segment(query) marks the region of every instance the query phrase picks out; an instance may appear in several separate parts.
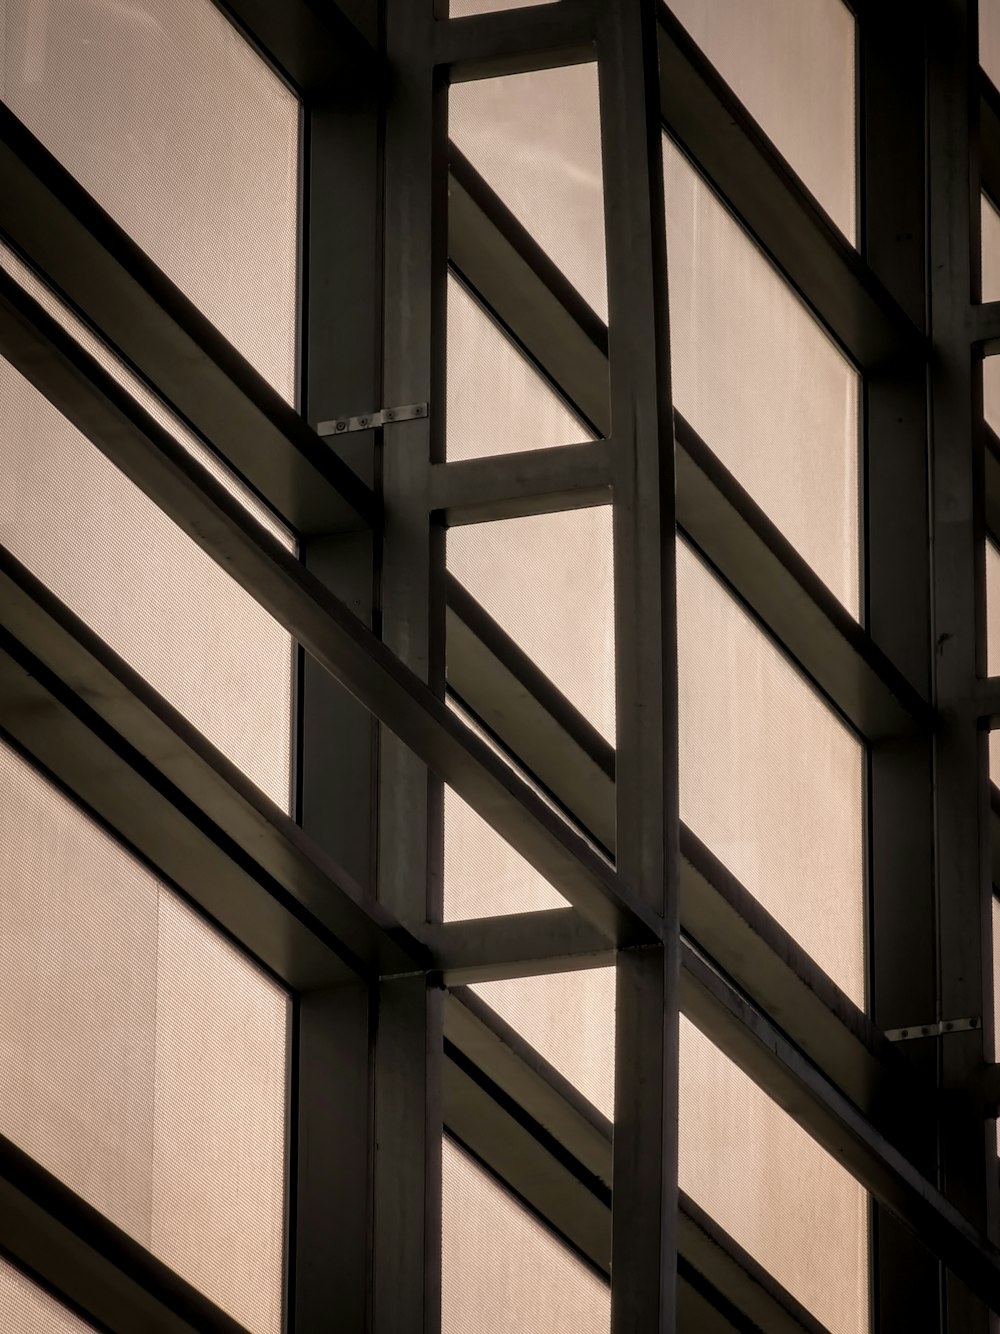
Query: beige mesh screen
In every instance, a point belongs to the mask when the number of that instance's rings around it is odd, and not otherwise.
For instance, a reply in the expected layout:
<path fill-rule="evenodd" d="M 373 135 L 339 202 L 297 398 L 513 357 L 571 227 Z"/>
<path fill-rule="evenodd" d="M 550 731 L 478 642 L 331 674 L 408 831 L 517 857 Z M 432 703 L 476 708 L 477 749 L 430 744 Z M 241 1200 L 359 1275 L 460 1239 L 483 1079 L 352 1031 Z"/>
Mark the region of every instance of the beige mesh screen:
<path fill-rule="evenodd" d="M 84 1322 L 20 1271 L 0 1257 L 0 1334 L 93 1334 L 93 1326 Z"/>
<path fill-rule="evenodd" d="M 834 1334 L 859 1334 L 867 1329 L 867 1195 L 861 1186 L 796 1123 L 684 1018 L 680 1021 L 679 1185 Z"/>
<path fill-rule="evenodd" d="M 6 1021 L 0 1026 L 0 1131 L 256 1334 L 271 1334 L 281 1327 L 288 999 L 280 989 L 6 745 L 0 744 L 0 798 L 6 819 L 0 845 L 0 1000 Z"/>
<path fill-rule="evenodd" d="M 449 17 L 456 18 L 504 10 L 517 9 L 538 3 L 554 2 L 554 0 L 450 0 L 449 9 Z"/>
<path fill-rule="evenodd" d="M 453 277 L 448 282 L 447 369 L 447 456 L 449 461 L 563 445 L 593 438 L 524 356 Z"/>
<path fill-rule="evenodd" d="M 451 1140 L 442 1141 L 442 1334 L 574 1334 L 606 1334 L 610 1326 L 610 1295 L 608 1286 Z"/>
<path fill-rule="evenodd" d="M 864 1004 L 863 747 L 685 543 L 677 543 L 681 818 L 858 1004 Z"/>
<path fill-rule="evenodd" d="M 855 20 L 841 0 L 670 0 L 669 6 L 833 220 L 853 243 L 856 230 L 855 68 Z"/>
<path fill-rule="evenodd" d="M 450 137 L 597 313 L 607 319 L 607 301 L 597 68 L 593 63 L 458 84 L 449 89 Z"/>
<path fill-rule="evenodd" d="M 982 275 L 981 292 L 983 301 L 991 301 L 1000 299 L 1000 213 L 994 205 L 986 196 L 981 195 L 981 243 Z M 993 359 L 987 357 L 986 366 L 990 365 Z"/>
<path fill-rule="evenodd" d="M 1000 3 L 996 0 L 979 0 L 978 9 L 979 39 L 979 53 L 981 65 L 994 84 L 1000 87 Z"/>
<path fill-rule="evenodd" d="M 298 102 L 209 0 L 0 0 L 0 95 L 28 127 L 287 400 L 294 395 Z"/>
<path fill-rule="evenodd" d="M 67 605 L 81 617 L 275 801 L 287 810 L 290 797 L 290 732 L 291 640 L 277 622 L 4 360 L 0 358 L 0 415 L 5 441 L 5 483 L 0 500 L 0 540 Z"/>
<path fill-rule="evenodd" d="M 853 615 L 859 612 L 858 377 L 806 309 L 668 139 L 664 151 L 670 301 L 672 390 L 675 406 Z"/>

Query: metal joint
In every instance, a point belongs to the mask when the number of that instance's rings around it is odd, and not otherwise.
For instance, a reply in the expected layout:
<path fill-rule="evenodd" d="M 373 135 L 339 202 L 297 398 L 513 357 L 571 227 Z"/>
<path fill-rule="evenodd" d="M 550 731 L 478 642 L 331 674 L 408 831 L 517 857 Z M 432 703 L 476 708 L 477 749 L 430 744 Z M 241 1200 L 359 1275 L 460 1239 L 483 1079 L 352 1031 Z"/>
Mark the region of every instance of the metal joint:
<path fill-rule="evenodd" d="M 981 1017 L 966 1018 L 907 1027 L 890 1030 L 886 1030 L 885 1035 L 890 1041 L 903 1041 L 926 1037 L 935 1037 L 978 1029 L 981 1025 Z"/>
<path fill-rule="evenodd" d="M 317 427 L 317 432 L 322 437 L 338 435 L 379 427 L 399 421 L 410 420 L 427 416 L 429 405 L 425 402 L 386 409 L 382 409 L 363 415 L 320 422 Z"/>

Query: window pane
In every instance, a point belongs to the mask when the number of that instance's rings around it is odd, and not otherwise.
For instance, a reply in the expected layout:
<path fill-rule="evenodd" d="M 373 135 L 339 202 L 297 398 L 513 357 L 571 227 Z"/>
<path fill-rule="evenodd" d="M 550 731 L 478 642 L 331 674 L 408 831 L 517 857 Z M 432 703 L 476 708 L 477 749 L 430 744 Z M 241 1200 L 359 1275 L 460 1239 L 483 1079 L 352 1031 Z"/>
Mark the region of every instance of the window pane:
<path fill-rule="evenodd" d="M 854 616 L 859 612 L 859 378 L 810 314 L 671 143 L 664 141 L 670 303 L 672 392 L 676 408 Z"/>
<path fill-rule="evenodd" d="M 979 0 L 979 50 L 980 64 L 994 84 L 1000 87 L 1000 3 L 996 0 Z"/>
<path fill-rule="evenodd" d="M 841 0 L 670 0 L 668 4 L 759 124 L 848 239 L 856 241 L 855 20 Z"/>
<path fill-rule="evenodd" d="M 280 806 L 289 809 L 292 640 L 274 619 L 81 434 L 5 360 L 0 357 L 0 423 L 6 443 L 6 484 L 0 498 L 0 538 L 5 546 Z"/>
<path fill-rule="evenodd" d="M 834 1334 L 860 1334 L 867 1329 L 867 1196 L 862 1187 L 795 1122 L 694 1026 L 682 1017 L 680 1051 L 679 1186 Z"/>
<path fill-rule="evenodd" d="M 298 101 L 209 0 L 131 0 L 125 5 L 95 0 L 0 0 L 0 94 L 13 111 L 220 330 L 289 401 L 294 395 Z"/>
<path fill-rule="evenodd" d="M 83 1321 L 11 1264 L 0 1257 L 0 1334 L 92 1334 L 93 1327 Z"/>
<path fill-rule="evenodd" d="M 288 1002 L 286 994 L 10 748 L 0 745 L 0 791 L 5 817 L 0 853 L 0 1131 L 256 1334 L 270 1334 L 281 1326 Z"/>
<path fill-rule="evenodd" d="M 678 604 L 681 818 L 854 1001 L 864 1005 L 863 747 L 685 543 L 678 542 Z"/>
<path fill-rule="evenodd" d="M 983 301 L 1000 300 L 1000 213 L 991 201 L 983 194 L 981 200 L 981 241 L 982 267 L 981 288 Z M 985 365 L 990 366 L 994 359 L 987 358 Z"/>
<path fill-rule="evenodd" d="M 442 1140 L 442 1334 L 525 1334 L 525 1330 L 553 1334 L 606 1334 L 610 1327 L 610 1294 L 608 1286 L 453 1141 Z"/>
<path fill-rule="evenodd" d="M 607 319 L 607 302 L 597 65 L 579 65 L 452 85 L 449 103 L 451 139 L 601 318 Z"/>
<path fill-rule="evenodd" d="M 456 279 L 448 279 L 447 380 L 447 456 L 449 461 L 557 446 L 592 439 L 592 433 L 577 420 L 550 386 Z"/>

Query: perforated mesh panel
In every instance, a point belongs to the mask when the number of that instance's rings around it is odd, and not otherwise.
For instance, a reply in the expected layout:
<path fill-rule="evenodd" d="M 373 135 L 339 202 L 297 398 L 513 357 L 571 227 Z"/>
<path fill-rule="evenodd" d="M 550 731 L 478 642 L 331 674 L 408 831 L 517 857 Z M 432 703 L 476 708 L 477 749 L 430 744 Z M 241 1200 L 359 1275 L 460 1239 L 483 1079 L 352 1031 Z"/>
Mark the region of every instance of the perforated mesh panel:
<path fill-rule="evenodd" d="M 607 299 L 597 65 L 580 65 L 457 84 L 450 89 L 449 128 L 451 138 L 599 316 L 607 319 Z"/>
<path fill-rule="evenodd" d="M 523 8 L 538 3 L 554 3 L 556 0 L 450 0 L 449 9 L 449 17 L 455 18 L 506 10 Z"/>
<path fill-rule="evenodd" d="M 983 301 L 989 301 L 1000 299 L 1000 213 L 994 205 L 986 196 L 981 195 L 981 243 L 982 273 L 981 290 Z M 990 366 L 992 359 L 987 357 L 986 366 Z"/>
<path fill-rule="evenodd" d="M 84 1322 L 15 1267 L 0 1257 L 0 1334 L 94 1334 L 94 1327 Z"/>
<path fill-rule="evenodd" d="M 864 1004 L 863 818 L 863 747 L 685 543 L 677 543 L 678 574 L 679 713 L 681 817 L 855 1002 Z"/>
<path fill-rule="evenodd" d="M 610 1294 L 607 1286 L 458 1146 L 446 1138 L 442 1152 L 442 1334 L 524 1334 L 528 1331 L 550 1334 L 606 1334 L 610 1326 Z"/>
<path fill-rule="evenodd" d="M 0 496 L 0 534 L 3 544 L 285 810 L 290 796 L 291 640 L 275 620 L 72 426 L 7 362 L 0 358 L 0 424 L 5 440 L 6 483 Z"/>
<path fill-rule="evenodd" d="M 557 446 L 593 438 L 530 363 L 453 277 L 448 282 L 447 377 L 447 455 L 448 461 Z"/>
<path fill-rule="evenodd" d="M 256 1334 L 271 1334 L 281 1326 L 288 999 L 281 990 L 5 744 L 0 744 L 0 798 L 5 815 L 0 857 L 0 1131 Z"/>
<path fill-rule="evenodd" d="M 1000 3 L 996 0 L 979 0 L 978 7 L 979 53 L 981 65 L 994 84 L 1000 87 Z"/>
<path fill-rule="evenodd" d="M 670 300 L 672 390 L 674 405 L 853 615 L 859 612 L 859 378 L 809 313 L 672 144 L 664 140 L 664 153 Z"/>
<path fill-rule="evenodd" d="M 853 242 L 856 230 L 855 91 L 855 20 L 841 0 L 671 0 L 669 5 L 720 73 L 845 235 Z"/>
<path fill-rule="evenodd" d="M 294 394 L 298 102 L 209 0 L 129 0 L 128 5 L 94 0 L 0 0 L 0 95 L 28 127 L 220 330 L 289 401 Z"/>
<path fill-rule="evenodd" d="M 867 1197 L 862 1187 L 739 1069 L 682 1016 L 680 1054 L 679 1185 L 834 1334 L 860 1334 L 867 1329 Z"/>

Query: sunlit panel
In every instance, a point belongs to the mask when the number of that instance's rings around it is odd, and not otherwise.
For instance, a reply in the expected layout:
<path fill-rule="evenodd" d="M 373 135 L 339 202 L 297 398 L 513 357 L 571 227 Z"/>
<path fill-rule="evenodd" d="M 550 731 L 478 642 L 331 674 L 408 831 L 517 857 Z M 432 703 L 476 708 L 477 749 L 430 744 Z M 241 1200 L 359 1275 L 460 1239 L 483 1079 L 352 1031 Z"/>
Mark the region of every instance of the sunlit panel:
<path fill-rule="evenodd" d="M 610 1293 L 608 1285 L 455 1143 L 445 1138 L 442 1149 L 442 1334 L 524 1334 L 528 1331 L 550 1334 L 606 1334 L 610 1327 Z"/>
<path fill-rule="evenodd" d="M 990 199 L 985 195 L 981 195 L 980 202 L 982 275 L 981 276 L 981 293 L 983 301 L 991 301 L 1000 299 L 1000 213 Z M 988 367 L 994 358 L 987 358 L 985 363 Z"/>
<path fill-rule="evenodd" d="M 862 745 L 686 544 L 678 542 L 678 631 L 681 818 L 857 1004 L 864 1004 L 863 786 L 864 754 Z"/>
<path fill-rule="evenodd" d="M 279 624 L 105 457 L 6 361 L 0 358 L 0 418 L 6 443 L 4 488 L 0 494 L 0 541 L 274 801 L 287 810 L 290 796 L 291 641 Z"/>
<path fill-rule="evenodd" d="M 697 1029 L 681 1018 L 679 1130 L 679 1185 L 833 1334 L 860 1334 L 867 1330 L 868 1236 L 868 1204 L 865 1190 L 795 1122 Z"/>
<path fill-rule="evenodd" d="M 210 0 L 130 0 L 126 3 L 91 0 L 0 0 L 0 95 L 11 109 L 218 328 L 289 401 L 294 395 L 298 141 L 299 106 L 297 100 Z"/>
<path fill-rule="evenodd" d="M 0 1131 L 256 1334 L 272 1334 L 281 1328 L 288 1000 L 286 994 L 10 748 L 0 748 L 0 792 L 6 821 L 0 843 L 0 990 L 5 1021 L 0 1027 Z"/>
<path fill-rule="evenodd" d="M 0 1257 L 0 1334 L 95 1334 L 94 1327 L 86 1323 L 15 1267 Z"/>
<path fill-rule="evenodd" d="M 996 0 L 979 0 L 978 11 L 979 55 L 981 66 L 995 85 L 1000 87 L 1000 3 Z"/>
<path fill-rule="evenodd" d="M 671 371 L 674 405 L 852 614 L 859 614 L 859 378 L 809 312 L 668 139 L 664 143 L 671 337 Z"/>
<path fill-rule="evenodd" d="M 856 230 L 855 19 L 842 0 L 669 0 L 669 6 L 831 218 L 853 243 Z"/>
<path fill-rule="evenodd" d="M 449 461 L 564 445 L 593 438 L 534 367 L 468 293 L 456 279 L 448 279 L 447 378 L 447 457 Z"/>
<path fill-rule="evenodd" d="M 607 300 L 597 67 L 591 63 L 452 85 L 449 97 L 449 132 L 452 140 L 598 315 L 607 319 Z"/>
<path fill-rule="evenodd" d="M 450 17 L 455 18 L 513 9 L 518 9 L 539 3 L 554 3 L 556 0 L 450 0 L 448 8 Z"/>

